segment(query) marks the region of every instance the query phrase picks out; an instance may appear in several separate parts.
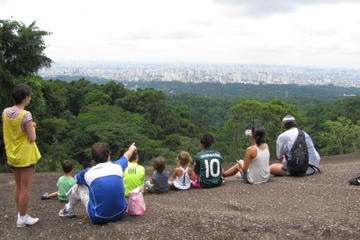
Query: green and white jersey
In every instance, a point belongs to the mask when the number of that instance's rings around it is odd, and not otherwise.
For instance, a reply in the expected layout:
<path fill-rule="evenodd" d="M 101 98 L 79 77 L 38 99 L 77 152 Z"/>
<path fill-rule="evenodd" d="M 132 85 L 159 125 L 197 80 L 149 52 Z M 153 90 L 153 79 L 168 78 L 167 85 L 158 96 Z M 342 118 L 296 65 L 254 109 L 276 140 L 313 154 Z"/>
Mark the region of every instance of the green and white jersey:
<path fill-rule="evenodd" d="M 195 168 L 194 166 L 195 173 L 199 174 L 199 177 L 198 182 L 200 183 L 201 187 L 212 187 L 219 186 L 223 180 L 222 176 L 223 172 L 222 165 L 223 160 L 221 154 L 221 153 L 215 150 L 205 150 L 201 152 L 198 152 L 195 156 Z"/>

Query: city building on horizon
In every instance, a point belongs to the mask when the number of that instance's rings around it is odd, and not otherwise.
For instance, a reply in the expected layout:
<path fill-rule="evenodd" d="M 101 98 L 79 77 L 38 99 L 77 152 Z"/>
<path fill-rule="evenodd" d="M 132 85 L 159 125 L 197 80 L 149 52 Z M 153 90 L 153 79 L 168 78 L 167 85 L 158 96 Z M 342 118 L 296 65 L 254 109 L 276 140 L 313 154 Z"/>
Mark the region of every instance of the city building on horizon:
<path fill-rule="evenodd" d="M 209 82 L 227 84 L 227 83 L 262 84 L 285 84 L 308 85 L 330 85 L 346 87 L 360 87 L 360 70 L 343 69 L 323 68 L 298 67 L 292 66 L 229 64 L 171 63 L 94 63 L 84 62 L 70 63 L 63 62 L 53 64 L 51 68 L 44 68 L 39 71 L 39 75 L 45 78 L 57 78 L 62 76 L 71 77 L 93 77 L 123 82 L 134 81 L 178 81 L 186 83 L 192 83 Z"/>

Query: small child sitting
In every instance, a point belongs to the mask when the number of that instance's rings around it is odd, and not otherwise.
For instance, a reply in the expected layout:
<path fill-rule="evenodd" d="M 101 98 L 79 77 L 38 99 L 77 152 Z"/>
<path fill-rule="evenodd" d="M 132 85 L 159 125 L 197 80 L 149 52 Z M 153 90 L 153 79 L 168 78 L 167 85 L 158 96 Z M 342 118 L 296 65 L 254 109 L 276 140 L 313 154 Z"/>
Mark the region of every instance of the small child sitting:
<path fill-rule="evenodd" d="M 66 195 L 68 191 L 72 188 L 75 183 L 75 180 L 72 174 L 73 165 L 72 164 L 69 160 L 64 160 L 62 163 L 62 168 L 64 172 L 64 175 L 59 178 L 57 183 L 58 191 L 50 194 L 46 193 L 44 193 L 41 197 L 42 200 L 47 200 L 49 199 L 59 197 L 57 198 L 61 201 L 67 202 L 68 200 Z"/>
<path fill-rule="evenodd" d="M 193 180 L 193 169 L 188 167 L 192 162 L 192 158 L 188 152 L 181 152 L 176 156 L 176 161 L 179 167 L 175 169 L 172 175 L 172 179 L 174 179 L 174 181 L 169 181 L 170 189 L 175 191 L 186 190 L 190 189 L 191 187 L 191 180 Z"/>
<path fill-rule="evenodd" d="M 154 172 L 152 176 L 150 181 L 146 181 L 145 183 L 145 187 L 146 187 L 148 192 L 153 193 L 165 193 L 169 191 L 169 189 L 168 180 L 171 175 L 169 171 L 165 171 L 166 166 L 166 162 L 164 157 L 160 156 L 154 159 L 153 168 L 154 168 Z"/>
<path fill-rule="evenodd" d="M 129 194 L 129 193 L 136 188 L 139 187 L 143 186 L 145 181 L 145 168 L 142 166 L 138 164 L 139 159 L 139 155 L 137 151 L 135 151 L 130 158 L 128 166 L 125 171 L 123 177 L 124 175 L 125 195 L 127 198 Z"/>

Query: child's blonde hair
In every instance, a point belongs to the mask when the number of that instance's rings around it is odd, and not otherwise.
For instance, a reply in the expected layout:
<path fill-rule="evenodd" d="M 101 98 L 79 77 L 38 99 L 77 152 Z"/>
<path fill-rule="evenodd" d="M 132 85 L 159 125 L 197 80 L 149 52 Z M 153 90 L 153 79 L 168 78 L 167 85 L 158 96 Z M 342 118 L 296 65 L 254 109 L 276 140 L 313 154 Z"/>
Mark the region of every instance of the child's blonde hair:
<path fill-rule="evenodd" d="M 181 152 L 177 155 L 176 160 L 176 161 L 180 166 L 184 167 L 189 166 L 192 162 L 193 160 L 191 156 L 188 152 L 182 151 L 184 152 Z"/>

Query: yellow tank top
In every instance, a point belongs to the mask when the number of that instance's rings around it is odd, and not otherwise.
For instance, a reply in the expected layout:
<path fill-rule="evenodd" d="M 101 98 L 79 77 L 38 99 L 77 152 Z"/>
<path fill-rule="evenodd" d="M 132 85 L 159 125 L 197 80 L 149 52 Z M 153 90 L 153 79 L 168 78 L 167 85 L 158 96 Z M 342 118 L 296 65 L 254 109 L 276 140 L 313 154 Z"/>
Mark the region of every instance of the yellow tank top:
<path fill-rule="evenodd" d="M 16 118 L 12 119 L 7 117 L 6 113 L 3 114 L 3 134 L 8 165 L 15 167 L 25 167 L 36 164 L 41 157 L 40 153 L 35 142 L 30 142 L 26 133 L 22 131 L 21 124 L 22 124 L 22 120 L 27 111 L 23 110 Z"/>

